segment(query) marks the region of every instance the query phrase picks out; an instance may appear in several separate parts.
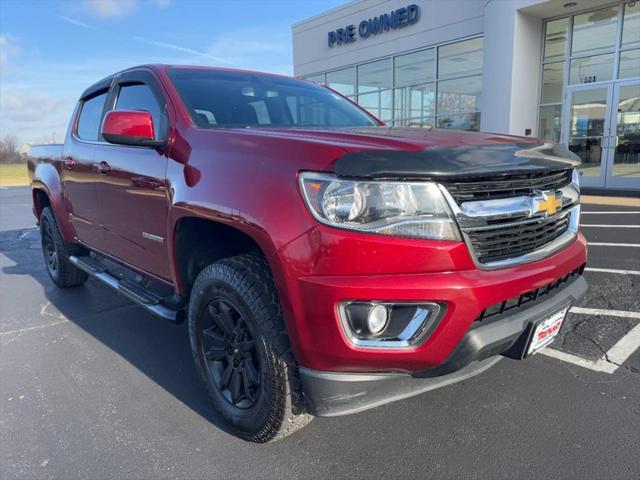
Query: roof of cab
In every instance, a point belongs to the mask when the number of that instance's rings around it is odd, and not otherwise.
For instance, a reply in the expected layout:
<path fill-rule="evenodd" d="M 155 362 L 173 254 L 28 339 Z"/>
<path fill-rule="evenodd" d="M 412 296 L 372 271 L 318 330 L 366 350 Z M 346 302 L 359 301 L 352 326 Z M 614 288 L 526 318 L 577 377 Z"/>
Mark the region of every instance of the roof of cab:
<path fill-rule="evenodd" d="M 84 99 L 109 88 L 114 77 L 133 70 L 144 69 L 148 69 L 157 71 L 161 70 L 178 69 L 189 69 L 206 70 L 223 71 L 243 73 L 255 75 L 273 76 L 277 77 L 294 78 L 293 76 L 264 72 L 254 71 L 242 69 L 205 66 L 177 65 L 162 64 L 142 64 L 144 65 L 133 66 L 110 75 L 91 85 L 83 92 L 80 98 Z"/>

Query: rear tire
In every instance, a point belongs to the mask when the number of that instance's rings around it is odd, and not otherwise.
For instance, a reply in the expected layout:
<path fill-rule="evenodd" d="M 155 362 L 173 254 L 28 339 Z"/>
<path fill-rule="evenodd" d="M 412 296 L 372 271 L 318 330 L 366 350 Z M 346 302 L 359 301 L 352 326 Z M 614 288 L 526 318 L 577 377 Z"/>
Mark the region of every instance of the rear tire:
<path fill-rule="evenodd" d="M 204 382 L 216 409 L 235 433 L 243 439 L 258 443 L 265 443 L 286 437 L 309 423 L 312 417 L 305 412 L 303 400 L 300 394 L 297 365 L 292 354 L 273 280 L 267 263 L 264 258 L 254 255 L 240 255 L 211 264 L 198 275 L 192 290 L 188 319 L 190 340 L 197 371 Z"/>
<path fill-rule="evenodd" d="M 42 247 L 46 268 L 49 275 L 53 282 L 60 288 L 66 288 L 79 286 L 85 283 L 88 277 L 87 273 L 79 269 L 69 261 L 69 255 L 75 253 L 79 247 L 65 243 L 59 229 L 54 215 L 50 207 L 45 207 L 42 211 L 40 218 L 40 228 Z"/>

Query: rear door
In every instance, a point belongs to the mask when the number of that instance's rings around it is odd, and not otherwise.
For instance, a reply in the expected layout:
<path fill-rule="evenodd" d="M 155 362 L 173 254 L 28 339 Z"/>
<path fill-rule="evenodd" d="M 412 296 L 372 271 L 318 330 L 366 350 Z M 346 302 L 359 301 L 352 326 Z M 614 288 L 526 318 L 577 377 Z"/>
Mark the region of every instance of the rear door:
<path fill-rule="evenodd" d="M 100 214 L 104 232 L 106 253 L 127 264 L 161 278 L 171 279 L 165 238 L 169 204 L 166 179 L 167 159 L 165 153 L 151 148 L 126 146 L 108 144 L 96 145 L 94 157 L 100 168 L 97 192 Z M 106 110 L 144 110 L 152 113 L 157 139 L 166 133 L 168 122 L 164 93 L 150 71 L 136 71 L 123 74 L 114 82 Z"/>
<path fill-rule="evenodd" d="M 100 251 L 104 248 L 104 238 L 102 232 L 96 192 L 96 183 L 100 175 L 94 165 L 94 150 L 100 141 L 100 127 L 108 94 L 108 88 L 104 88 L 81 99 L 73 125 L 63 147 L 62 168 L 61 176 L 63 193 L 70 216 L 70 220 L 80 241 Z"/>

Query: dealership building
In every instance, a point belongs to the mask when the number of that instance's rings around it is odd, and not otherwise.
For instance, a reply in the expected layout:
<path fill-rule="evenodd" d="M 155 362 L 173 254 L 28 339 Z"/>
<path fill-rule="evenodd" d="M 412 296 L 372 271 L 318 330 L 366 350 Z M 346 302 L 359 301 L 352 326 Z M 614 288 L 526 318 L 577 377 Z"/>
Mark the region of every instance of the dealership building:
<path fill-rule="evenodd" d="M 355 101 L 389 125 L 462 129 L 535 136 L 565 144 L 583 159 L 582 185 L 593 188 L 640 191 L 640 1 L 569 0 L 356 0 L 293 25 L 294 75 L 327 85 Z"/>

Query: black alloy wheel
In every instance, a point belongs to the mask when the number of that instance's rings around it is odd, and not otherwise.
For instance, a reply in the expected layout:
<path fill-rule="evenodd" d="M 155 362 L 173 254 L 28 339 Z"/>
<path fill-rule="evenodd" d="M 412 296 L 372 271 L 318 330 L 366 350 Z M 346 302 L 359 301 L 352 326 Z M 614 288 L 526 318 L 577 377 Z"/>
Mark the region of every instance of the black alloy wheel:
<path fill-rule="evenodd" d="M 55 279 L 59 277 L 58 272 L 58 255 L 55 244 L 53 231 L 50 223 L 47 218 L 42 223 L 42 245 L 46 266 L 49 273 L 52 278 Z"/>
<path fill-rule="evenodd" d="M 222 259 L 207 266 L 199 273 L 191 289 L 188 314 L 188 329 L 195 365 L 215 408 L 232 432 L 242 438 L 253 442 L 264 443 L 281 439 L 304 427 L 312 419 L 307 413 L 300 386 L 298 367 L 292 352 L 272 275 L 266 259 L 260 254 L 250 253 Z"/>
<path fill-rule="evenodd" d="M 46 269 L 51 279 L 58 287 L 63 288 L 75 287 L 83 284 L 88 279 L 88 274 L 78 268 L 69 261 L 69 255 L 80 255 L 85 254 L 82 248 L 78 245 L 66 243 L 63 238 L 60 231 L 54 214 L 50 207 L 44 207 L 40 217 L 40 228 L 41 242 Z"/>
<path fill-rule="evenodd" d="M 250 324 L 246 320 L 240 309 L 227 299 L 215 298 L 208 305 L 203 313 L 205 317 L 202 321 L 200 334 L 202 354 L 206 361 L 206 368 L 213 384 L 218 386 L 224 398 L 234 406 L 240 409 L 247 409 L 252 407 L 258 399 L 261 381 L 260 368 L 260 358 L 256 350 L 256 344 Z"/>

